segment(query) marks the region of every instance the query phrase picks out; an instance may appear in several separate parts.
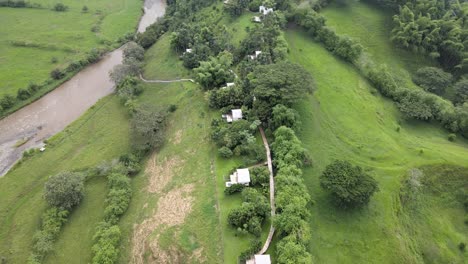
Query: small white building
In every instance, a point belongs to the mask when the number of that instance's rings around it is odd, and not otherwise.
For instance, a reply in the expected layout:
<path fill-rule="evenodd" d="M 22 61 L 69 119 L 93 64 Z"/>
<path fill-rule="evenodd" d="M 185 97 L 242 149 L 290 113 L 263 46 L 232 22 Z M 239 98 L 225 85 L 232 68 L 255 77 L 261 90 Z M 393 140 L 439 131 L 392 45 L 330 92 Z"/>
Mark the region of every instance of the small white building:
<path fill-rule="evenodd" d="M 248 57 L 253 60 L 257 58 L 258 58 L 258 56 L 263 52 L 261 51 L 255 51 L 255 54 L 253 55 L 249 55 Z"/>
<path fill-rule="evenodd" d="M 238 169 L 231 175 L 230 176 L 230 181 L 226 182 L 226 187 L 230 187 L 235 184 L 241 184 L 247 186 L 249 186 L 250 182 L 250 173 L 248 168 L 243 168 L 245 169 Z"/>
<path fill-rule="evenodd" d="M 254 258 L 251 259 L 246 262 L 246 264 L 271 264 L 271 262 L 270 255 L 255 255 Z"/>
<path fill-rule="evenodd" d="M 233 82 L 229 82 L 231 83 L 226 83 L 226 87 L 231 87 L 235 85 L 235 83 Z"/>
<path fill-rule="evenodd" d="M 261 18 L 258 16 L 254 16 L 253 18 L 253 22 L 260 23 L 261 22 Z"/>
<path fill-rule="evenodd" d="M 259 13 L 264 14 L 262 15 L 266 15 L 274 11 L 273 8 L 268 8 L 262 5 L 262 6 L 259 7 Z"/>
<path fill-rule="evenodd" d="M 185 49 L 187 50 L 183 53 L 192 53 L 193 50 L 191 49 Z"/>
<path fill-rule="evenodd" d="M 228 123 L 231 123 L 239 120 L 243 118 L 242 110 L 240 109 L 233 109 L 232 108 L 231 113 L 223 115 L 222 114 L 223 119 L 224 117 Z"/>

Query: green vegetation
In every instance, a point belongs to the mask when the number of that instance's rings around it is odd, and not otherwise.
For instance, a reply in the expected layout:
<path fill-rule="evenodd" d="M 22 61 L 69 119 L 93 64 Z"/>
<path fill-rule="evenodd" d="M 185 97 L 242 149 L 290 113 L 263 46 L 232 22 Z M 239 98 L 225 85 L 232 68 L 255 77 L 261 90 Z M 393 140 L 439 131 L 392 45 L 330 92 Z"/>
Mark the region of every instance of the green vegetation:
<path fill-rule="evenodd" d="M 88 56 L 92 49 L 110 49 L 118 46 L 118 40 L 123 38 L 127 33 L 133 33 L 141 11 L 141 2 L 136 0 L 128 1 L 124 0 L 114 1 L 106 0 L 87 2 L 88 12 L 81 12 L 84 1 L 63 0 L 59 2 L 69 9 L 65 12 L 55 12 L 51 10 L 58 3 L 54 1 L 42 0 L 34 2 L 40 5 L 44 8 L 0 8 L 0 24 L 4 25 L 0 29 L 1 40 L 0 45 L 0 52 L 2 56 L 0 66 L 0 98 L 7 94 L 16 96 L 18 90 L 28 88 L 29 83 L 42 84 L 46 83 L 47 87 L 41 88 L 39 94 L 43 94 L 59 84 L 59 82 L 47 83 L 51 71 L 57 68 L 63 70 L 71 64 L 78 62 Z"/>
<path fill-rule="evenodd" d="M 308 246 L 316 263 L 350 263 L 371 261 L 381 263 L 416 262 L 417 255 L 412 249 L 411 234 L 404 232 L 398 217 L 398 211 L 401 206 L 398 200 L 400 181 L 409 169 L 432 163 L 466 164 L 467 140 L 458 140 L 452 143 L 447 140 L 448 133 L 433 124 L 411 121 L 402 121 L 401 115 L 392 102 L 376 94 L 373 87 L 350 65 L 341 61 L 329 53 L 319 44 L 312 42 L 309 37 L 299 31 L 288 31 L 286 35 L 291 51 L 289 59 L 306 67 L 314 76 L 317 87 L 316 93 L 295 106 L 301 116 L 302 128 L 299 134 L 302 141 L 313 159 L 313 167 L 304 169 L 305 181 L 315 203 L 311 211 L 310 225 L 314 239 Z M 335 159 L 346 159 L 372 173 L 379 184 L 380 191 L 376 193 L 367 208 L 352 212 L 337 211 L 330 200 L 328 194 L 320 188 L 319 176 L 330 162 Z M 434 237 L 438 243 L 459 245 L 460 241 L 452 241 Z M 449 226 L 448 219 L 442 218 L 438 224 Z M 467 236 L 454 230 L 449 230 L 456 236 Z"/>
<path fill-rule="evenodd" d="M 422 66 L 435 66 L 436 63 L 422 55 L 413 53 L 409 51 L 396 47 L 390 40 L 393 22 L 389 10 L 381 10 L 362 1 L 346 1 L 346 4 L 339 5 L 335 3 L 320 11 L 327 18 L 327 24 L 339 34 L 349 36 L 361 43 L 372 60 L 380 64 L 386 64 L 396 76 L 400 76 L 402 82 L 409 88 L 415 87 L 411 80 L 411 75 Z"/>
<path fill-rule="evenodd" d="M 129 131 L 126 111 L 120 107 L 117 97 L 109 97 L 100 101 L 78 120 L 48 141 L 48 149 L 44 152 L 37 152 L 32 156 L 21 161 L 16 167 L 0 180 L 0 198 L 2 202 L 0 206 L 0 242 L 0 255 L 6 258 L 9 262 L 18 263 L 25 263 L 32 246 L 31 236 L 39 227 L 39 219 L 46 206 L 45 202 L 42 198 L 44 184 L 48 177 L 62 171 L 68 171 L 95 166 L 105 160 L 110 160 L 128 151 L 129 147 L 128 135 Z M 61 253 L 45 261 L 48 263 L 56 263 L 66 259 L 90 259 L 91 251 L 83 251 L 83 248 L 90 248 L 92 231 L 87 228 L 96 224 L 102 214 L 102 207 L 104 203 L 100 188 L 105 187 L 105 181 L 93 181 L 93 183 L 85 188 L 85 197 L 81 206 L 72 214 L 59 237 L 54 251 Z M 82 239 L 76 240 L 76 234 L 82 235 Z"/>

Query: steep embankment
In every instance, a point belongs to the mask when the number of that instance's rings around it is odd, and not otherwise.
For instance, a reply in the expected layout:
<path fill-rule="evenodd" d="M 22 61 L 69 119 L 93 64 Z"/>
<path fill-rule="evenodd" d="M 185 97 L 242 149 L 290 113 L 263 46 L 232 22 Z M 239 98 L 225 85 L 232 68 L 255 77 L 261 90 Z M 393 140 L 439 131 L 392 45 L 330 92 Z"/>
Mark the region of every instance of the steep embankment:
<path fill-rule="evenodd" d="M 406 176 L 407 170 L 424 164 L 443 163 L 466 164 L 468 144 L 465 140 L 459 139 L 453 143 L 447 140 L 447 132 L 437 126 L 422 122 L 407 122 L 403 120 L 394 103 L 380 96 L 376 91 L 352 66 L 336 58 L 304 34 L 290 30 L 286 35 L 290 48 L 290 59 L 302 65 L 312 73 L 317 83 L 317 90 L 315 94 L 297 105 L 303 124 L 301 139 L 313 158 L 313 168 L 306 169 L 304 175 L 312 196 L 316 203 L 311 210 L 312 215 L 311 222 L 313 237 L 310 250 L 317 263 L 409 263 L 416 262 L 418 258 L 411 248 L 412 242 L 409 234 L 404 231 L 398 218 L 398 211 L 401 206 L 398 198 L 401 179 Z M 346 159 L 364 167 L 378 180 L 381 191 L 375 195 L 368 207 L 359 211 L 347 212 L 338 210 L 330 203 L 330 199 L 320 187 L 318 178 L 324 167 L 334 159 Z M 447 240 L 440 243 L 456 243 L 460 242 Z M 442 220 L 442 224 L 451 224 Z"/>

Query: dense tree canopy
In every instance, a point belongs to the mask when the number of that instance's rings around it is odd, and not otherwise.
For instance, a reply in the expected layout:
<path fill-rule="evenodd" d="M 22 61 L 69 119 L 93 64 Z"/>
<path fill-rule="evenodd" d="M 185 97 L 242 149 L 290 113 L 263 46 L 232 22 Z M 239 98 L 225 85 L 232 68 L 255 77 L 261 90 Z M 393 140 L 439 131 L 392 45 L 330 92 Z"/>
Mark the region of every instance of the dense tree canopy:
<path fill-rule="evenodd" d="M 439 95 L 444 93 L 445 89 L 451 85 L 452 79 L 452 74 L 445 72 L 441 69 L 434 67 L 424 67 L 419 69 L 418 69 L 416 73 L 413 77 L 413 81 L 418 85 L 425 89 L 425 90 Z"/>
<path fill-rule="evenodd" d="M 221 53 L 216 57 L 211 57 L 209 61 L 204 61 L 200 62 L 200 66 L 195 69 L 196 76 L 196 80 L 202 85 L 204 89 L 213 89 L 221 86 L 228 82 L 233 81 L 234 75 L 230 68 L 232 64 L 232 54 L 226 51 Z"/>
<path fill-rule="evenodd" d="M 45 199 L 50 206 L 53 206 L 68 210 L 80 203 L 84 195 L 83 175 L 79 173 L 67 172 L 63 172 L 49 178 L 45 185 L 44 195 Z"/>
<path fill-rule="evenodd" d="M 328 165 L 320 177 L 320 183 L 321 187 L 330 192 L 339 206 L 344 207 L 352 207 L 365 205 L 369 202 L 370 198 L 378 189 L 377 183 L 373 178 L 363 171 L 361 167 L 352 165 L 352 164 L 346 161 L 339 161 L 337 160 Z"/>

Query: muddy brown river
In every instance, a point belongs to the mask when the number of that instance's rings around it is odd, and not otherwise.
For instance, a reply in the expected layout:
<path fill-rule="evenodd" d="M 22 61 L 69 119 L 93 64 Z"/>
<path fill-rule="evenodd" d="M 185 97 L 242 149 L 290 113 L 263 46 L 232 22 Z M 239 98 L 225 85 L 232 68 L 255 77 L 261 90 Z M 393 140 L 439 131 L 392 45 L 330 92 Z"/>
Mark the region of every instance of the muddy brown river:
<path fill-rule="evenodd" d="M 122 63 L 122 49 L 117 49 L 103 57 L 100 61 L 85 68 L 68 81 L 58 87 L 40 99 L 3 119 L 0 122 L 0 177 L 5 175 L 8 171 L 21 156 L 24 150 L 34 147 L 42 147 L 44 140 L 64 129 L 65 127 L 74 121 L 101 98 L 113 92 L 114 86 L 109 77 L 109 71 L 116 65 Z M 155 22 L 157 18 L 163 16 L 166 4 L 164 0 L 146 0 L 144 6 L 145 12 L 141 18 L 138 28 L 138 32 L 144 32 L 147 26 Z M 20 142 L 26 141 L 23 145 L 16 147 Z"/>

